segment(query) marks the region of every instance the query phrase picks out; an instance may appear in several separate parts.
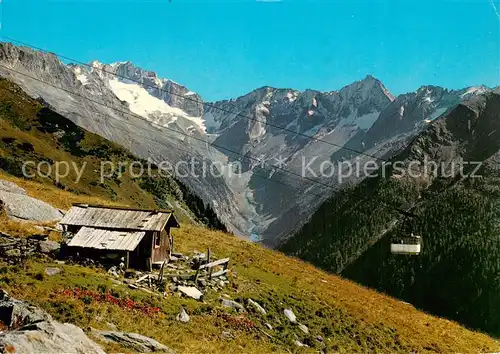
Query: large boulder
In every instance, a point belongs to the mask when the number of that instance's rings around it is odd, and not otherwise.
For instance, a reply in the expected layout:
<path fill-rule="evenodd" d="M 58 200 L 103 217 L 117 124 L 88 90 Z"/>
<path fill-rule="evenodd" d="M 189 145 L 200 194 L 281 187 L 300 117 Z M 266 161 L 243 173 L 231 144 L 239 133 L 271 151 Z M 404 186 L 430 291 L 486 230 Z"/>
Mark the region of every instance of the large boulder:
<path fill-rule="evenodd" d="M 5 353 L 62 353 L 91 354 L 104 354 L 105 352 L 93 341 L 87 337 L 83 330 L 71 324 L 57 322 L 46 312 L 25 302 L 11 298 L 4 291 L 0 291 L 0 320 L 8 329 L 4 332 L 0 333 L 0 352 Z"/>
<path fill-rule="evenodd" d="M 52 317 L 44 311 L 34 306 L 32 306 L 22 301 L 10 298 L 6 291 L 0 290 L 0 322 L 2 323 L 10 329 L 16 329 L 34 323 L 44 321 L 52 321 Z"/>
<path fill-rule="evenodd" d="M 113 331 L 109 331 L 93 330 L 92 334 L 104 341 L 111 342 L 118 344 L 122 347 L 127 348 L 135 352 L 143 353 L 154 352 L 159 352 L 169 354 L 176 354 L 173 350 L 155 340 L 145 336 L 135 333 L 128 333 Z"/>
<path fill-rule="evenodd" d="M 26 221 L 36 221 L 41 222 L 58 221 L 62 219 L 63 215 L 61 211 L 53 207 L 49 204 L 40 200 L 31 197 L 26 194 L 25 190 L 10 182 L 4 180 L 0 180 L 0 202 L 8 217 L 15 220 Z"/>

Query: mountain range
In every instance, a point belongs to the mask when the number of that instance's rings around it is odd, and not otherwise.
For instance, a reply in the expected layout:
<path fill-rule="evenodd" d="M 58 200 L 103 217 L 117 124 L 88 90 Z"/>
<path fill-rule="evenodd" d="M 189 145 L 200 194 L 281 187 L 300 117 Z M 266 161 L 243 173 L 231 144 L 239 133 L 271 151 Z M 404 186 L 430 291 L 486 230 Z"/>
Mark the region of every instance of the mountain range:
<path fill-rule="evenodd" d="M 260 241 L 271 247 L 277 246 L 292 232 L 305 223 L 315 209 L 346 182 L 353 182 L 360 177 L 353 176 L 338 182 L 338 171 L 334 171 L 326 177 L 304 176 L 304 164 L 312 171 L 319 171 L 322 163 L 357 159 L 364 161 L 390 158 L 429 123 L 464 100 L 487 91 L 486 87 L 472 87 L 461 90 L 449 90 L 433 86 L 422 87 L 415 92 L 394 97 L 379 80 L 371 76 L 335 91 L 325 92 L 262 87 L 236 99 L 205 103 L 198 94 L 179 84 L 159 77 L 154 72 L 138 68 L 128 61 L 106 65 L 97 61 L 87 64 L 64 64 L 53 54 L 2 43 L 0 47 L 0 75 L 18 84 L 31 96 L 41 99 L 50 107 L 82 127 L 119 144 L 141 157 L 157 163 L 168 161 L 173 164 L 194 159 L 195 173 L 182 173 L 179 179 L 204 200 L 232 232 Z M 216 167 L 217 173 L 202 173 L 203 163 Z M 241 171 L 233 171 L 235 162 L 241 165 Z"/>

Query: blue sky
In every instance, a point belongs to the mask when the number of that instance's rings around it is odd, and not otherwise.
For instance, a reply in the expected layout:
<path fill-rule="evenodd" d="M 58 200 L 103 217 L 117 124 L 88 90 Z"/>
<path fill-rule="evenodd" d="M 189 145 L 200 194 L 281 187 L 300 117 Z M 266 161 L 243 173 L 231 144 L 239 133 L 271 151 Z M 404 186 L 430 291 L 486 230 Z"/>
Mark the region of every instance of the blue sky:
<path fill-rule="evenodd" d="M 423 85 L 437 85 L 454 88 L 483 84 L 490 86 L 500 85 L 500 35 L 499 16 L 490 0 L 462 1 L 344 0 L 260 2 L 252 0 L 216 1 L 175 0 L 169 1 L 2 0 L 0 5 L 2 16 L 2 34 L 86 62 L 96 59 L 107 63 L 126 60 L 183 84 L 207 100 L 223 99 L 238 96 L 264 85 L 301 89 L 334 90 L 370 74 L 380 79 L 394 95 L 412 91 Z"/>

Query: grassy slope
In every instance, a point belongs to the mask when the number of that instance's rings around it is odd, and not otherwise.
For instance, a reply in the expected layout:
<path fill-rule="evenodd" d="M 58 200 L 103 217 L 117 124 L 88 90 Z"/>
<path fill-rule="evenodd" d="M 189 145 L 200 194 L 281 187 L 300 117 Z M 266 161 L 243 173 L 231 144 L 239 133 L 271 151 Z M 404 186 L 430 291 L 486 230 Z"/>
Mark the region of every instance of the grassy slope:
<path fill-rule="evenodd" d="M 268 312 L 267 319 L 251 313 L 245 316 L 257 325 L 257 329 L 248 330 L 222 317 L 224 311 L 218 304 L 219 293 L 208 293 L 205 303 L 178 297 L 170 293 L 164 298 L 150 295 L 142 291 L 129 289 L 122 285 L 113 284 L 110 278 L 101 271 L 78 266 L 52 264 L 46 261 L 29 261 L 25 267 L 0 267 L 0 286 L 20 298 L 27 299 L 45 308 L 57 319 L 74 323 L 84 327 L 107 328 L 111 322 L 123 331 L 133 331 L 152 337 L 182 353 L 256 353 L 313 351 L 319 349 L 299 349 L 294 346 L 295 334 L 302 340 L 317 345 L 313 338 L 318 335 L 323 336 L 328 349 L 343 352 L 440 352 L 486 352 L 500 349 L 498 343 L 485 335 L 467 330 L 455 323 L 425 314 L 408 305 L 322 271 L 308 264 L 223 233 L 184 224 L 180 230 L 174 230 L 177 251 L 189 253 L 196 249 L 201 251 L 209 247 L 217 257 L 231 257 L 231 268 L 237 275 L 231 277 L 232 284 L 223 292 L 238 300 L 250 297 L 264 305 Z M 148 303 L 160 307 L 164 315 L 150 318 L 136 311 L 123 309 L 115 305 L 78 300 L 58 293 L 61 289 L 76 287 L 97 290 L 111 289 L 114 295 L 122 298 L 129 297 L 142 303 Z M 283 315 L 283 308 L 291 307 L 300 321 L 309 327 L 311 335 L 306 337 L 296 326 L 289 325 Z M 181 306 L 186 308 L 192 320 L 187 324 L 176 323 L 175 318 Z M 63 267 L 63 273 L 52 277 L 43 276 L 45 266 Z M 36 183 L 23 184 L 31 194 L 40 194 Z M 221 334 L 229 329 L 234 335 L 235 339 L 224 339 Z M 275 330 L 269 331 L 263 326 L 264 321 L 270 323 Z M 50 192 L 46 190 L 44 196 L 50 199 Z M 121 350 L 108 345 L 107 350 Z M 269 338 L 262 331 L 268 332 L 273 338 Z"/>
<path fill-rule="evenodd" d="M 83 129 L 29 97 L 19 87 L 4 79 L 0 79 L 0 169 L 18 177 L 23 177 L 22 166 L 25 161 L 41 162 L 46 160 L 51 166 L 51 174 L 47 177 L 42 177 L 36 174 L 34 179 L 49 186 L 56 186 L 62 191 L 68 191 L 74 194 L 56 193 L 65 200 L 57 202 L 60 207 L 67 209 L 71 201 L 78 199 L 73 195 L 97 196 L 103 199 L 123 205 L 131 205 L 149 208 L 169 208 L 169 202 L 176 211 L 178 218 L 185 222 L 194 219 L 217 228 L 222 228 L 212 210 L 204 207 L 203 202 L 171 176 L 161 176 L 153 166 L 151 177 L 145 176 L 138 178 L 130 175 L 129 166 L 134 162 L 141 162 L 146 170 L 146 161 L 139 159 L 120 146 Z M 79 182 L 74 168 L 70 169 L 69 175 L 56 181 L 55 166 L 57 162 L 65 162 L 80 169 L 84 166 L 82 177 Z M 110 165 L 104 164 L 104 173 L 114 175 L 100 182 L 101 163 L 105 161 L 114 162 L 114 168 L 111 172 Z M 119 163 L 123 163 L 125 167 L 120 170 Z M 42 172 L 49 173 L 46 165 Z M 135 168 L 133 172 L 137 174 L 139 166 Z M 65 173 L 65 167 L 61 167 L 61 172 Z M 177 201 L 182 208 L 175 207 Z M 29 168 L 28 173 L 36 172 Z"/>

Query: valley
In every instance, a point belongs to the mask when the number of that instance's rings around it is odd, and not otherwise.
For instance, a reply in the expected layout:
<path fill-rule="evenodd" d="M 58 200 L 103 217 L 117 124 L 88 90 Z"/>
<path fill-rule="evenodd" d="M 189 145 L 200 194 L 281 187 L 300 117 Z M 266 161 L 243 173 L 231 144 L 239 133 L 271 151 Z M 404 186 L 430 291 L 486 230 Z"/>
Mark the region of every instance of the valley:
<path fill-rule="evenodd" d="M 338 182 L 338 171 L 314 178 L 304 178 L 304 164 L 318 174 L 322 163 L 383 161 L 402 150 L 410 140 L 432 121 L 464 100 L 487 91 L 485 86 L 472 87 L 461 90 L 448 90 L 434 86 L 424 86 L 415 92 L 394 97 L 377 78 L 369 76 L 337 91 L 324 92 L 263 87 L 239 98 L 217 102 L 205 102 L 194 92 L 168 79 L 159 78 L 154 72 L 139 68 L 128 62 L 105 64 L 95 61 L 90 64 L 76 63 L 66 66 L 53 54 L 4 43 L 0 46 L 0 73 L 22 87 L 31 97 L 39 97 L 53 109 L 78 125 L 123 146 L 139 157 L 158 163 L 169 161 L 173 166 L 194 160 L 198 173 L 203 162 L 215 168 L 217 174 L 187 173 L 183 167 L 178 178 L 215 211 L 220 219 L 232 233 L 261 240 L 267 246 L 276 247 L 307 220 L 320 204 L 346 183 L 354 183 L 360 178 L 355 175 Z M 238 173 L 229 173 L 235 169 L 234 164 L 241 166 Z"/>

